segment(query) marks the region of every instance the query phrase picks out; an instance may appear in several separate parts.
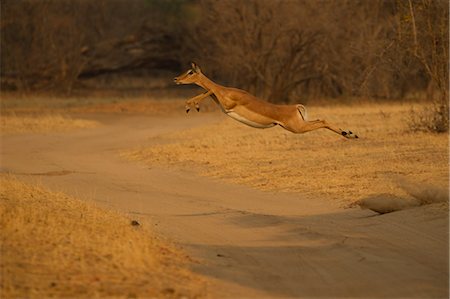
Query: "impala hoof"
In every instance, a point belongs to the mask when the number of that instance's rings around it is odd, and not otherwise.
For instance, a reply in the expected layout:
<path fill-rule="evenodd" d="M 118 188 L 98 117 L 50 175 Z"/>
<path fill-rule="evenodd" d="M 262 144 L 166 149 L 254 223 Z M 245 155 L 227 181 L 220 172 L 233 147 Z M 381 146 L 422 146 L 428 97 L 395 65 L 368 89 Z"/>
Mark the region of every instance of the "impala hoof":
<path fill-rule="evenodd" d="M 196 107 L 197 112 L 201 111 L 200 110 L 200 108 L 198 107 Z"/>
<path fill-rule="evenodd" d="M 343 136 L 350 139 L 351 138 L 359 138 L 358 135 L 354 134 L 353 132 L 349 130 L 350 131 L 343 131 L 341 132 L 342 136 Z"/>
<path fill-rule="evenodd" d="M 186 109 L 186 113 L 189 113 L 190 109 Z"/>

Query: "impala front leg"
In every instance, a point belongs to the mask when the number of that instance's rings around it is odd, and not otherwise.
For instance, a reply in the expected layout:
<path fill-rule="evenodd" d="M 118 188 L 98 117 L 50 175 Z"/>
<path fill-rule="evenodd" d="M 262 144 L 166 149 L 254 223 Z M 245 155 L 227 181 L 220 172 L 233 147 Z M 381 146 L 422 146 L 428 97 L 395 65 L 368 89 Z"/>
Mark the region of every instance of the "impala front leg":
<path fill-rule="evenodd" d="M 207 97 L 212 94 L 212 91 L 209 90 L 202 94 L 196 96 L 186 101 L 186 112 L 187 114 L 190 110 L 191 106 L 193 106 L 195 105 L 196 110 L 200 112 L 200 108 L 199 103 Z"/>

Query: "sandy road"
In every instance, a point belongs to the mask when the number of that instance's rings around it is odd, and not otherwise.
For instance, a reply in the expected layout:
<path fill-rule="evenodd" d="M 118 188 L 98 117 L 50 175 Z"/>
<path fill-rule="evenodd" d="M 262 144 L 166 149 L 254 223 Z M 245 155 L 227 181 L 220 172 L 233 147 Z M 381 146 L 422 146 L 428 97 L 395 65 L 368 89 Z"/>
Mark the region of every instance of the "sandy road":
<path fill-rule="evenodd" d="M 194 258 L 193 269 L 211 280 L 210 294 L 215 298 L 284 297 L 394 297 L 448 298 L 448 213 L 432 205 L 375 217 L 373 212 L 356 209 L 342 209 L 334 203 L 323 199 L 303 199 L 301 194 L 271 193 L 257 191 L 241 186 L 229 185 L 206 178 L 200 178 L 189 172 L 145 167 L 121 159 L 117 153 L 122 149 L 151 144 L 150 137 L 216 121 L 221 115 L 211 113 L 189 118 L 177 117 L 106 116 L 94 118 L 104 124 L 98 128 L 67 133 L 3 136 L 1 147 L 1 167 L 3 172 L 10 172 L 27 181 L 38 181 L 54 190 L 59 190 L 81 198 L 91 199 L 133 215 L 147 225 L 178 243 Z"/>

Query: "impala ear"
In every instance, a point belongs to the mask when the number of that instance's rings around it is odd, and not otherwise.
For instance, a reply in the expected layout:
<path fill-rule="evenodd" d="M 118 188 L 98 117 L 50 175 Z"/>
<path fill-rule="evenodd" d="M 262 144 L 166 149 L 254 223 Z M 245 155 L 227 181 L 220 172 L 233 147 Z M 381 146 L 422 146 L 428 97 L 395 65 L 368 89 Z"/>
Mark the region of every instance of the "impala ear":
<path fill-rule="evenodd" d="M 189 63 L 191 64 L 191 66 L 192 70 L 193 70 L 198 73 L 201 73 L 201 71 L 200 67 L 194 62 Z"/>

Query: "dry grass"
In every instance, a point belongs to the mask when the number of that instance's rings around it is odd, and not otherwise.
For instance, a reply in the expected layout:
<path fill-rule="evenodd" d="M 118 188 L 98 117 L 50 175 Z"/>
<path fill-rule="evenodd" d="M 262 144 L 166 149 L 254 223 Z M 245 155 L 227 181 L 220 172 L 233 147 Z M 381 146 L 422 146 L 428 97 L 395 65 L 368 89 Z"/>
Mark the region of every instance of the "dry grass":
<path fill-rule="evenodd" d="M 189 260 L 183 253 L 157 238 L 144 226 L 131 226 L 129 219 L 115 212 L 103 210 L 93 205 L 69 197 L 63 194 L 50 192 L 40 187 L 25 184 L 9 176 L 0 176 L 1 274 L 1 298 L 46 298 L 53 297 L 90 298 L 99 297 L 122 298 L 159 298 L 163 297 L 178 298 L 185 296 L 191 298 L 200 297 L 204 292 L 204 283 L 184 267 Z"/>
<path fill-rule="evenodd" d="M 132 101 L 120 101 L 112 103 L 103 103 L 93 104 L 88 106 L 76 107 L 70 109 L 71 112 L 82 113 L 122 113 L 139 114 L 160 115 L 164 115 L 176 113 L 184 113 L 185 109 L 185 105 L 183 100 L 163 100 L 165 101 L 151 99 L 139 98 Z"/>
<path fill-rule="evenodd" d="M 300 135 L 296 135 L 279 128 L 260 130 L 248 127 L 228 118 L 215 125 L 192 129 L 179 133 L 161 137 L 151 141 L 160 145 L 135 149 L 122 154 L 128 158 L 141 161 L 145 163 L 193 168 L 202 175 L 214 177 L 264 190 L 291 192 L 299 192 L 312 198 L 326 197 L 348 203 L 369 195 L 389 192 L 394 195 L 405 196 L 405 191 L 392 180 L 391 175 L 401 175 L 419 184 L 424 182 L 448 189 L 448 136 L 428 133 L 410 133 L 406 121 L 411 109 L 411 104 L 379 105 L 370 104 L 344 107 L 317 107 L 309 108 L 310 119 L 324 118 L 346 129 L 351 129 L 362 137 L 357 140 L 348 140 L 326 130 L 321 130 Z"/>
<path fill-rule="evenodd" d="M 40 133 L 66 131 L 74 129 L 91 128 L 100 124 L 94 121 L 70 117 L 69 115 L 74 114 L 113 113 L 127 113 L 156 115 L 167 114 L 177 111 L 180 113 L 184 112 L 184 102 L 180 100 L 157 100 L 144 96 L 128 98 L 113 96 L 109 97 L 101 94 L 97 96 L 96 94 L 86 97 L 59 97 L 52 95 L 22 95 L 14 93 L 1 93 L 0 109 L 1 113 L 0 126 L 0 134 L 7 134 L 30 133 Z"/>
<path fill-rule="evenodd" d="M 48 114 L 46 115 L 2 115 L 0 122 L 0 132 L 3 134 L 32 133 L 40 133 L 60 131 L 66 131 L 74 129 L 91 128 L 97 126 L 98 122 L 89 120 L 72 118 L 72 117 L 55 114 Z"/>
<path fill-rule="evenodd" d="M 179 96 L 179 92 L 165 91 L 151 93 L 147 94 L 143 93 L 132 95 L 119 95 L 113 92 L 110 94 L 104 91 L 95 92 L 91 92 L 87 95 L 82 96 L 60 97 L 53 95 L 19 95 L 15 93 L 3 93 L 0 97 L 0 108 L 3 114 L 31 115 L 60 114 L 66 115 L 76 113 L 76 114 L 97 113 L 101 114 L 106 113 L 117 113 L 157 115 L 177 114 L 181 114 L 185 113 L 185 100 L 190 97 L 201 91 L 182 91 Z M 202 105 L 202 111 L 207 111 L 212 109 L 216 109 L 215 104 L 211 101 Z"/>

